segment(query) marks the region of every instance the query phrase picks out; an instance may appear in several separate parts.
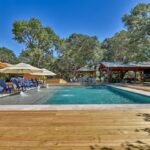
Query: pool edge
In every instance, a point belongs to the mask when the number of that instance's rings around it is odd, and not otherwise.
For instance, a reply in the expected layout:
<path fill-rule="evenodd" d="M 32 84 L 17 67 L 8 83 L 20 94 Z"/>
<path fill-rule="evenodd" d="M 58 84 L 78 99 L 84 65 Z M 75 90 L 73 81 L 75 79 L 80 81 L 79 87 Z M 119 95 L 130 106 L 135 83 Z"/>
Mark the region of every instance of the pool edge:
<path fill-rule="evenodd" d="M 150 104 L 98 104 L 100 105 L 96 104 L 88 104 L 84 105 L 0 105 L 0 111 L 29 111 L 36 110 L 34 111 L 47 110 L 120 110 L 137 109 L 150 109 Z"/>
<path fill-rule="evenodd" d="M 139 90 L 137 89 L 133 89 L 128 87 L 124 87 L 115 85 L 106 85 L 114 88 L 116 88 L 130 92 L 142 95 L 150 97 L 148 96 L 150 96 L 150 92 L 146 91 Z"/>

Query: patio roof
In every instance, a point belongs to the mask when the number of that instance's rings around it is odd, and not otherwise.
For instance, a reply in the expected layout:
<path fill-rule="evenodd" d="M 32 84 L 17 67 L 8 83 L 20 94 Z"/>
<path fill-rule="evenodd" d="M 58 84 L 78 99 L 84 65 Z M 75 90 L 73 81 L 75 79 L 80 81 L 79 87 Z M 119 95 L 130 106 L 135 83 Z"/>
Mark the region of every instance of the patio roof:
<path fill-rule="evenodd" d="M 96 70 L 94 66 L 90 67 L 89 66 L 85 66 L 77 70 L 77 72 L 95 72 Z"/>
<path fill-rule="evenodd" d="M 121 70 L 126 71 L 126 70 L 131 71 L 137 71 L 135 70 L 139 71 L 142 71 L 146 69 L 150 69 L 150 62 L 143 62 L 135 63 L 133 62 L 125 64 L 126 63 L 118 62 L 101 62 L 99 65 L 99 69 L 101 70 L 106 69 L 106 68 L 111 70 L 114 71 L 123 71 Z"/>

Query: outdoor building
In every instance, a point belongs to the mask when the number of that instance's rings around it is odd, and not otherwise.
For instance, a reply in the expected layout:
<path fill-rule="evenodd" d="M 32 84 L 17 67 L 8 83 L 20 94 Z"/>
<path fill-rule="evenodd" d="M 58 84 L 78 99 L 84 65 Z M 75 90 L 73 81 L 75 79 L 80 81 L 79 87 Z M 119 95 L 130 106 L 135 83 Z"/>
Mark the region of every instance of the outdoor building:
<path fill-rule="evenodd" d="M 103 81 L 112 82 L 116 82 L 127 81 L 125 82 L 131 81 L 135 81 L 136 83 L 137 78 L 141 81 L 149 80 L 150 76 L 150 62 L 131 63 L 127 63 L 127 64 L 119 62 L 102 62 L 99 64 L 100 78 L 101 79 L 105 80 Z M 128 76 L 125 75 L 129 74 L 128 75 Z"/>
<path fill-rule="evenodd" d="M 90 82 L 95 81 L 96 75 L 96 70 L 95 66 L 89 67 L 90 66 L 85 66 L 81 68 L 76 71 L 76 78 L 77 78 L 79 82 L 89 82 L 92 81 Z"/>

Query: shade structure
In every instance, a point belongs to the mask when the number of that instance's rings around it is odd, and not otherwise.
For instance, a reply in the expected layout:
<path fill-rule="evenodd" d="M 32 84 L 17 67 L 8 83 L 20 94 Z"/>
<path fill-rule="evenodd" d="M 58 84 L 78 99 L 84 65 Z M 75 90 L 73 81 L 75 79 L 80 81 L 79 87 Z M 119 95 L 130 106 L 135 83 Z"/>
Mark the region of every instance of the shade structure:
<path fill-rule="evenodd" d="M 85 66 L 77 70 L 77 72 L 96 72 L 96 70 L 94 66 L 90 67 L 89 66 Z"/>
<path fill-rule="evenodd" d="M 1 69 L 0 68 L 0 73 L 13 74 L 22 74 L 31 73 L 42 72 L 42 70 L 36 67 L 32 66 L 28 64 L 23 63 L 19 63 L 19 64 L 14 65 Z"/>
<path fill-rule="evenodd" d="M 31 75 L 44 76 L 55 76 L 56 74 L 46 69 L 42 69 L 41 68 L 42 72 L 31 73 Z"/>
<path fill-rule="evenodd" d="M 0 68 L 4 68 L 9 66 L 13 66 L 12 65 L 8 63 L 4 63 L 0 62 Z"/>

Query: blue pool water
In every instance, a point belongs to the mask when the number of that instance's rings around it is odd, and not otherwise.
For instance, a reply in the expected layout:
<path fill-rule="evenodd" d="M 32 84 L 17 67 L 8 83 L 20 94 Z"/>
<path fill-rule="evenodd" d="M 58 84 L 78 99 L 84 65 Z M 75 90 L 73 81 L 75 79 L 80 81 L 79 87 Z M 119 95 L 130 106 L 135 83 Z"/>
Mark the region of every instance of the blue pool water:
<path fill-rule="evenodd" d="M 146 104 L 150 103 L 150 97 L 137 94 L 123 90 L 108 86 L 72 86 L 70 87 L 64 87 L 57 90 L 52 97 L 50 97 L 46 103 L 47 104 Z"/>

